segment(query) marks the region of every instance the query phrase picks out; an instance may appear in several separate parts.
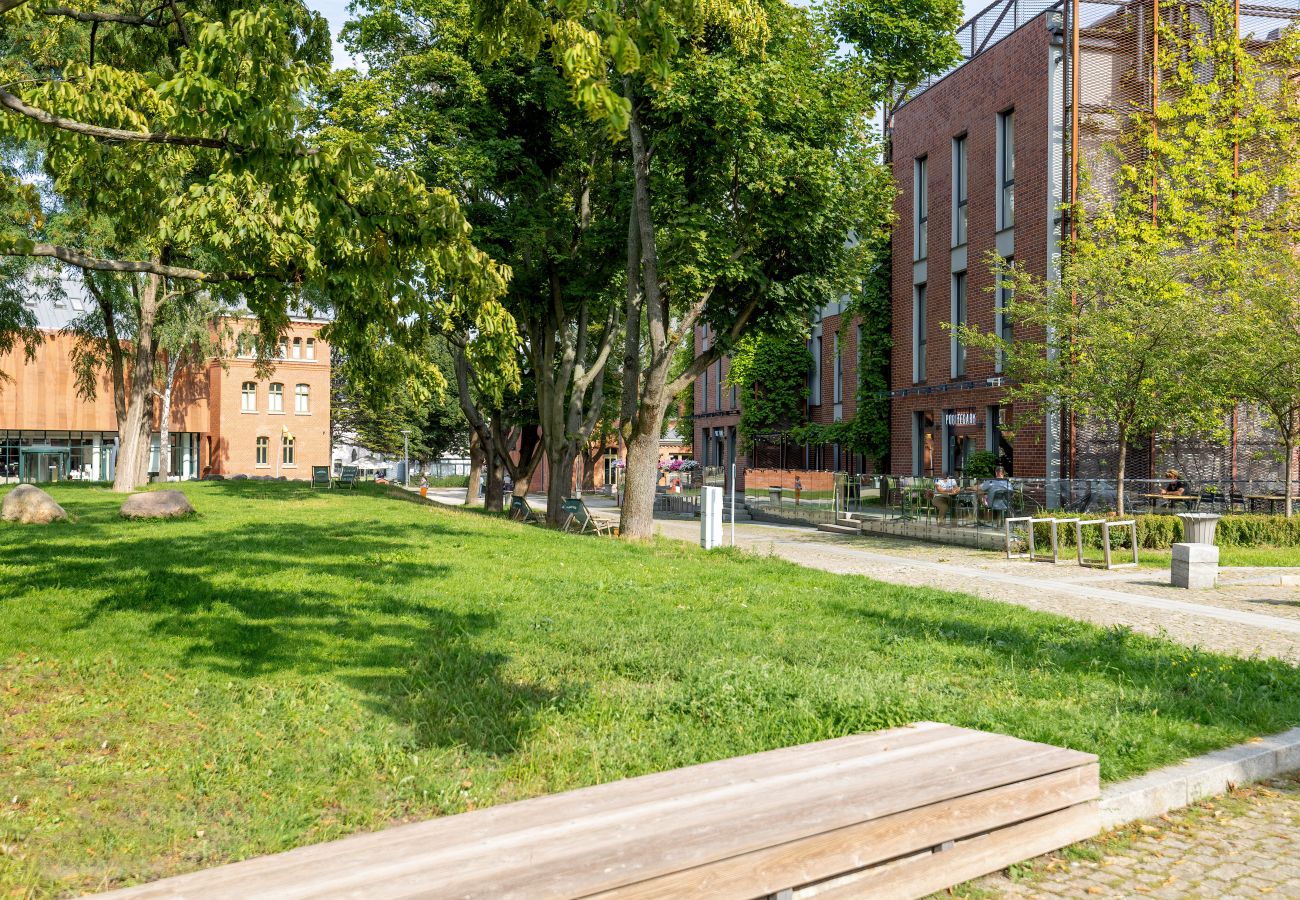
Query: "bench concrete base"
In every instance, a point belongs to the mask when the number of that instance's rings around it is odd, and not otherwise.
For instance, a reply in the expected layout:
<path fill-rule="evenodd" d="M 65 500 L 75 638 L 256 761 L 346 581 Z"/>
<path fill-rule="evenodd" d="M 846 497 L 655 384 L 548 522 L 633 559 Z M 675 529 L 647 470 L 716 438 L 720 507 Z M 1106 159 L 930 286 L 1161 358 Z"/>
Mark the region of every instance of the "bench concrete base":
<path fill-rule="evenodd" d="M 1212 545 L 1188 543 L 1174 543 L 1172 549 L 1171 582 L 1173 586 L 1188 589 L 1211 589 L 1215 587 L 1217 580 L 1219 560 L 1219 547 Z"/>

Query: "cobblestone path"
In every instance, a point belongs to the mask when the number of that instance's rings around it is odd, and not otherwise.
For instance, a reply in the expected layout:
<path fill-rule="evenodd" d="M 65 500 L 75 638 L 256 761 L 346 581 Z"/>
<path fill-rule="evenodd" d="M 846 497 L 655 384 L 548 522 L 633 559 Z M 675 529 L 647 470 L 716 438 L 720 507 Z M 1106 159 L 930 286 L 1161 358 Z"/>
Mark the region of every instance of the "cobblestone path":
<path fill-rule="evenodd" d="M 1246 898 L 1269 897 L 1300 898 L 1300 779 L 1293 776 L 1247 787 L 1156 820 L 1135 824 L 1095 839 L 1016 866 L 1011 871 L 959 886 L 943 895 L 978 900 L 995 897 L 1026 898 L 1150 897 L 1155 898 Z"/>

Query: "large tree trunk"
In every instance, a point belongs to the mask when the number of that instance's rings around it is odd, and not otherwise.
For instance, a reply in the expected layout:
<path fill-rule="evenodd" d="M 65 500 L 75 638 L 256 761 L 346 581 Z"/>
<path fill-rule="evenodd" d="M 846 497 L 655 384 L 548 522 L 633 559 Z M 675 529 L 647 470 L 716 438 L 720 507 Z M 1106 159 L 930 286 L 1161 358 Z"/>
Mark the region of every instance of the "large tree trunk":
<path fill-rule="evenodd" d="M 484 507 L 486 511 L 498 513 L 504 511 L 504 488 L 503 467 L 497 459 L 491 458 L 487 465 L 487 477 L 484 494 Z"/>
<path fill-rule="evenodd" d="M 564 442 L 553 455 L 552 448 L 548 447 L 547 458 L 549 473 L 547 484 L 547 523 L 558 527 L 563 524 L 564 519 L 563 502 L 571 493 L 574 466 L 578 453 L 576 442 Z"/>
<path fill-rule="evenodd" d="M 480 439 L 476 430 L 471 430 L 469 444 L 469 455 L 470 459 L 468 487 L 465 501 L 465 505 L 469 506 L 476 505 L 481 499 L 480 484 L 479 484 L 483 469 L 483 452 Z"/>
<path fill-rule="evenodd" d="M 653 508 L 658 477 L 659 440 L 662 423 L 667 407 L 662 403 L 656 407 L 643 404 L 640 408 L 636 427 L 628 438 L 622 512 L 620 526 L 620 535 L 630 540 L 648 540 L 653 537 Z"/>
<path fill-rule="evenodd" d="M 146 481 L 148 470 L 153 420 L 153 365 L 155 350 L 154 331 L 162 285 L 161 276 L 147 275 L 140 293 L 140 312 L 124 422 L 120 432 L 120 443 L 113 491 L 130 493 Z"/>

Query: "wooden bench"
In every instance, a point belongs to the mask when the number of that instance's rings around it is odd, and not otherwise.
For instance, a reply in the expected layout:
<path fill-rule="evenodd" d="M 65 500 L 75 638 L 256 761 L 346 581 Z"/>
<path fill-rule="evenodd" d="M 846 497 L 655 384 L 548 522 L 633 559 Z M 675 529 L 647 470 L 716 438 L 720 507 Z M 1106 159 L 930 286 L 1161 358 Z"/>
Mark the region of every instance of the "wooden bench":
<path fill-rule="evenodd" d="M 815 897 L 819 899 L 919 897 L 1098 833 L 1098 762 L 1088 754 L 932 722 L 793 747 L 605 784 L 357 836 L 185 875 L 117 892 L 110 896 L 140 898 L 366 897 L 551 898 Z"/>

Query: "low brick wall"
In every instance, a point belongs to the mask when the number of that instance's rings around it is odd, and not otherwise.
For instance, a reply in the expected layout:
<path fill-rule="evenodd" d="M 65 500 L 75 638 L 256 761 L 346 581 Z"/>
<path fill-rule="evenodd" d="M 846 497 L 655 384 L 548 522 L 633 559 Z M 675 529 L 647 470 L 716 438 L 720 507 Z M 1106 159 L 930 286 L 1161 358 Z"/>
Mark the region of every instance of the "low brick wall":
<path fill-rule="evenodd" d="M 795 478 L 799 478 L 803 490 L 820 491 L 832 491 L 834 486 L 834 472 L 787 469 L 767 469 L 751 468 L 746 471 L 745 479 L 747 488 L 751 491 L 764 489 L 770 486 L 778 486 L 793 491 Z"/>

